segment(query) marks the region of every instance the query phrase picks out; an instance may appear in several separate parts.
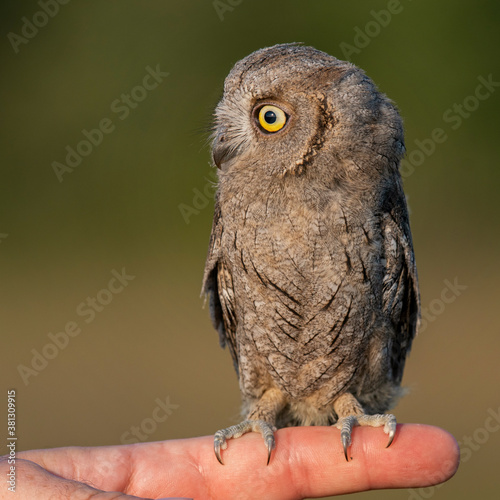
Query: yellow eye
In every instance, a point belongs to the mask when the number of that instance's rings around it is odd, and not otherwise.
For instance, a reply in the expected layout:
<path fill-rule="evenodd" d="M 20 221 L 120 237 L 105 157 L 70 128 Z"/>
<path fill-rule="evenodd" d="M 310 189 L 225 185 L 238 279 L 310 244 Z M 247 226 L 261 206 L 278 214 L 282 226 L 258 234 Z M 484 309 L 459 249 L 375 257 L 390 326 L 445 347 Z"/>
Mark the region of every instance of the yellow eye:
<path fill-rule="evenodd" d="M 276 132 L 282 129 L 285 125 L 287 121 L 287 116 L 285 112 L 281 109 L 275 106 L 271 105 L 265 105 L 259 110 L 258 117 L 258 121 L 261 127 L 266 131 L 272 133 Z"/>

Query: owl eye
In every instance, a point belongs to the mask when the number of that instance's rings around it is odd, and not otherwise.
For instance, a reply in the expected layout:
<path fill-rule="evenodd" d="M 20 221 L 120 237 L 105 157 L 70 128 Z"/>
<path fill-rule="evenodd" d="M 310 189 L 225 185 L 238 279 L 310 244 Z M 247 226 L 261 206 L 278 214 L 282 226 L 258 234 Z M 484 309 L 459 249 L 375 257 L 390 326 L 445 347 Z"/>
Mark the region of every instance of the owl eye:
<path fill-rule="evenodd" d="M 258 110 L 258 122 L 260 126 L 263 130 L 267 132 L 272 133 L 276 132 L 282 129 L 285 125 L 287 121 L 288 117 L 286 113 L 281 109 L 276 106 L 272 105 L 265 105 Z"/>

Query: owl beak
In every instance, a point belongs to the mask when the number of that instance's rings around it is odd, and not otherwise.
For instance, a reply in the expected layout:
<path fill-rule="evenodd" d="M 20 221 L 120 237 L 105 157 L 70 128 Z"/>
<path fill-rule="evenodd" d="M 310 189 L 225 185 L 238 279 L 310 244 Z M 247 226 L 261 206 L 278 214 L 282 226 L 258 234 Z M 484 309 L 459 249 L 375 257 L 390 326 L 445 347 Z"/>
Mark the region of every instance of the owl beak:
<path fill-rule="evenodd" d="M 216 137 L 213 143 L 212 154 L 214 164 L 220 169 L 223 163 L 227 162 L 235 156 L 237 152 L 236 148 L 230 147 L 223 132 L 219 132 Z"/>

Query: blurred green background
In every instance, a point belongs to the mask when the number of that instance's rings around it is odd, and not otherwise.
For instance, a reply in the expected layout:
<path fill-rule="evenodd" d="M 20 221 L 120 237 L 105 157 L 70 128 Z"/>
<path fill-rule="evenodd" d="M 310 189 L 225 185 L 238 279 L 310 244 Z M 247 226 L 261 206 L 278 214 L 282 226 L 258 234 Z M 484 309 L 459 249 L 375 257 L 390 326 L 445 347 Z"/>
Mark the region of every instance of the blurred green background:
<path fill-rule="evenodd" d="M 455 478 L 440 487 L 416 492 L 424 499 L 496 498 L 499 489 L 498 458 L 500 435 L 489 414 L 500 414 L 500 342 L 498 313 L 499 241 L 498 215 L 500 83 L 479 90 L 482 101 L 474 97 L 481 79 L 500 82 L 500 6 L 492 1 L 288 1 L 192 1 L 128 0 L 69 2 L 50 18 L 42 16 L 38 2 L 7 0 L 0 6 L 2 76 L 0 84 L 2 114 L 0 223 L 2 395 L 11 387 L 17 390 L 19 448 L 24 449 L 73 445 L 109 445 L 129 439 L 132 426 L 143 427 L 142 440 L 155 440 L 204 435 L 239 421 L 239 391 L 229 354 L 221 350 L 199 295 L 213 211 L 210 182 L 213 178 L 206 132 L 226 74 L 236 61 L 259 48 L 281 42 L 300 41 L 361 66 L 398 105 L 405 121 L 407 148 L 414 165 L 406 163 L 405 178 L 426 320 L 408 361 L 404 382 L 412 391 L 395 410 L 399 421 L 434 424 L 451 431 L 461 443 L 464 460 Z M 57 176 L 52 162 L 65 163 L 68 146 L 74 149 L 105 118 L 111 129 L 73 171 Z M 82 332 L 56 353 L 45 346 L 73 320 Z M 101 292 L 121 269 L 135 278 L 119 293 Z M 53 358 L 42 370 L 21 376 L 19 366 L 31 367 L 34 351 L 44 352 Z M 165 421 L 156 424 L 151 418 L 159 399 L 177 406 Z M 165 73 L 152 90 L 140 89 L 149 67 Z M 410 498 L 410 491 L 360 493 L 359 498 Z M 107 304 L 91 318 L 86 301 L 95 296 Z M 430 143 L 434 129 L 443 128 L 447 140 Z"/>

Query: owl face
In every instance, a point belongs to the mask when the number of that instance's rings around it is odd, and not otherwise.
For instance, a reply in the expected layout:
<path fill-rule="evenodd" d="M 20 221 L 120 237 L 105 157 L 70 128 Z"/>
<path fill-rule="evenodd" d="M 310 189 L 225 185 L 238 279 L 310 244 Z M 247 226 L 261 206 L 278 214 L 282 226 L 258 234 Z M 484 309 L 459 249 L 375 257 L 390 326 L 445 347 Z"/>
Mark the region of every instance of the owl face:
<path fill-rule="evenodd" d="M 363 156 L 392 155 L 396 164 L 402 151 L 402 128 L 398 114 L 389 100 L 379 93 L 363 72 L 351 64 L 339 60 L 313 48 L 286 44 L 259 50 L 237 63 L 226 79 L 223 97 L 216 108 L 214 134 L 212 149 L 214 163 L 224 172 L 241 169 L 256 169 L 268 175 L 300 174 L 307 169 L 318 172 L 326 167 L 332 173 L 340 174 L 354 161 L 361 160 Z M 399 141 L 401 151 L 395 154 L 394 145 Z"/>

